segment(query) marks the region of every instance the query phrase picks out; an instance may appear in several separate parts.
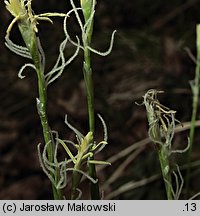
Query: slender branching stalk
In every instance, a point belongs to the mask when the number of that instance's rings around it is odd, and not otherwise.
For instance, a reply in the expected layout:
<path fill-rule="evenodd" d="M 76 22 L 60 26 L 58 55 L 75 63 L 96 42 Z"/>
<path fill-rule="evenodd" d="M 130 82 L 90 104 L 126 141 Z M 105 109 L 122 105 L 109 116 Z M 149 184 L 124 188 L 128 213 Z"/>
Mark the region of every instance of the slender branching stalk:
<path fill-rule="evenodd" d="M 191 162 L 191 157 L 193 146 L 195 130 L 195 125 L 197 113 L 198 102 L 199 98 L 200 72 L 200 25 L 198 24 L 196 28 L 196 41 L 197 57 L 196 61 L 195 78 L 190 83 L 192 91 L 193 96 L 192 111 L 191 123 L 189 136 L 190 140 L 190 147 L 188 153 L 188 164 L 192 163 Z M 189 184 L 191 168 L 189 165 L 187 170 L 186 177 L 186 187 L 187 195 L 189 195 Z"/>
<path fill-rule="evenodd" d="M 7 10 L 15 17 L 7 29 L 7 33 L 5 38 L 6 42 L 6 46 L 12 51 L 17 54 L 26 58 L 31 59 L 33 63 L 30 63 L 23 65 L 18 74 L 19 78 L 24 78 L 23 72 L 26 67 L 32 67 L 36 72 L 38 80 L 38 98 L 36 98 L 38 113 L 40 117 L 41 123 L 43 130 L 43 134 L 46 148 L 48 156 L 48 161 L 51 163 L 55 162 L 54 151 L 55 153 L 55 144 L 49 124 L 47 114 L 47 85 L 53 81 L 60 76 L 66 65 L 67 65 L 74 59 L 78 52 L 79 46 L 74 55 L 67 61 L 65 60 L 63 52 L 64 49 L 68 40 L 68 37 L 61 43 L 60 48 L 60 53 L 57 61 L 55 66 L 50 73 L 45 74 L 45 55 L 41 45 L 39 37 L 37 36 L 38 30 L 37 25 L 40 20 L 48 21 L 52 23 L 52 21 L 49 17 L 57 16 L 62 17 L 67 17 L 69 14 L 55 13 L 48 13 L 37 15 L 34 14 L 31 7 L 31 0 L 10 0 L 5 2 Z M 56 181 L 52 185 L 54 199 L 62 199 L 62 193 L 59 187 L 56 187 L 62 177 L 63 164 L 61 167 L 57 166 L 55 170 L 51 170 L 50 174 L 50 178 Z M 9 36 L 13 26 L 16 22 L 17 23 L 22 37 L 25 43 L 25 47 L 17 45 L 10 40 Z"/>
<path fill-rule="evenodd" d="M 94 119 L 94 96 L 93 81 L 91 64 L 90 51 L 88 48 L 91 44 L 91 41 L 93 29 L 93 15 L 94 9 L 96 2 L 96 0 L 82 0 L 81 3 L 81 8 L 82 6 L 85 22 L 85 23 L 89 23 L 88 24 L 85 31 L 88 33 L 82 36 L 84 51 L 84 56 L 83 71 L 84 77 L 87 96 L 88 107 L 89 123 L 89 128 L 92 133 L 94 133 L 95 122 Z M 98 183 L 95 184 L 91 183 L 91 199 L 100 199 L 99 187 Z M 96 179 L 96 172 L 95 165 L 93 164 L 89 164 L 89 174 L 92 178 Z M 93 143 L 93 140 L 91 140 L 91 143 Z M 91 159 L 95 159 L 93 157 L 93 155 Z"/>
<path fill-rule="evenodd" d="M 170 200 L 172 199 L 171 184 L 172 186 L 170 169 L 168 154 L 169 145 L 164 145 L 163 140 L 163 136 L 167 131 L 166 125 L 162 125 L 161 119 L 163 120 L 161 115 L 161 111 L 159 109 L 160 105 L 158 101 L 157 100 L 157 91 L 155 90 L 150 90 L 145 94 L 144 99 L 144 103 L 146 107 L 148 120 L 149 124 L 149 137 L 152 139 L 156 146 L 159 158 L 162 173 L 165 185 L 167 195 L 167 199 Z"/>
<path fill-rule="evenodd" d="M 95 122 L 94 107 L 94 95 L 93 80 L 93 76 L 91 64 L 91 52 L 95 53 L 99 55 L 104 56 L 108 55 L 111 51 L 112 49 L 115 31 L 113 32 L 109 49 L 105 52 L 100 52 L 96 50 L 91 47 L 91 43 L 93 30 L 94 19 L 96 0 L 80 0 L 80 2 L 81 8 L 77 8 L 74 3 L 73 0 L 70 0 L 73 9 L 77 20 L 81 30 L 82 36 L 81 34 L 82 45 L 79 45 L 75 42 L 69 37 L 70 42 L 74 45 L 78 46 L 82 49 L 84 54 L 83 71 L 84 78 L 87 98 L 88 111 L 89 127 L 89 131 L 94 135 Z M 96 183 L 92 183 L 91 181 L 91 199 L 100 199 L 99 187 L 98 182 Z M 96 171 L 95 164 L 91 163 L 89 165 L 89 176 L 94 179 L 96 179 Z M 84 20 L 83 22 L 79 14 L 80 9 L 83 13 Z M 92 145 L 90 147 L 91 149 L 94 144 L 93 140 L 91 140 Z M 93 160 L 93 154 L 90 159 Z M 66 35 L 68 35 L 67 30 L 66 28 Z"/>

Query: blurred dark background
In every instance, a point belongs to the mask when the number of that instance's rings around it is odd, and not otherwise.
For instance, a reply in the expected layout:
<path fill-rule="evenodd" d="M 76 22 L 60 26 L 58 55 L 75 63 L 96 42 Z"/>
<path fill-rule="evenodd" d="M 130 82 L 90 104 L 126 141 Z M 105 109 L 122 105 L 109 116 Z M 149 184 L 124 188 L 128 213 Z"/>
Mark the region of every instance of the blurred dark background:
<path fill-rule="evenodd" d="M 98 159 L 106 159 L 134 145 L 139 147 L 134 151 L 129 149 L 125 152 L 123 157 L 113 162 L 112 167 L 106 167 L 98 172 L 100 183 L 107 199 L 166 199 L 157 156 L 153 145 L 148 139 L 148 128 L 144 106 L 137 106 L 134 102 L 140 103 L 147 89 L 154 88 L 164 90 L 165 94 L 161 95 L 160 99 L 163 104 L 177 111 L 177 118 L 182 122 L 190 121 L 192 96 L 188 81 L 194 78 L 195 65 L 186 51 L 187 48 L 195 55 L 196 24 L 200 22 L 199 10 L 200 6 L 200 0 L 185 1 L 181 0 L 167 1 L 157 0 L 153 1 L 147 0 L 137 0 L 133 1 L 123 0 L 103 0 L 98 2 L 96 10 L 93 43 L 93 47 L 103 51 L 107 49 L 112 31 L 117 30 L 114 46 L 112 53 L 106 57 L 92 56 L 95 92 L 95 112 L 101 114 L 106 121 L 109 132 L 109 146 L 105 148 L 103 152 L 98 155 Z M 17 75 L 18 71 L 26 60 L 10 52 L 4 45 L 4 37 L 6 33 L 6 29 L 12 19 L 5 7 L 2 0 L 0 6 L 0 102 L 0 199 L 52 199 L 50 182 L 43 173 L 38 162 L 38 157 L 36 149 L 38 143 L 43 143 L 42 131 L 36 108 L 37 86 L 37 80 L 34 71 L 30 70 L 25 71 L 26 78 L 21 80 Z M 82 54 L 66 69 L 61 77 L 48 88 L 48 111 L 51 128 L 58 131 L 61 137 L 67 139 L 74 139 L 73 134 L 64 123 L 65 114 L 68 114 L 70 121 L 86 135 L 88 128 L 86 101 L 82 72 Z M 47 70 L 53 66 L 57 57 L 59 44 L 63 40 L 62 19 L 56 18 L 53 25 L 41 20 L 39 27 L 39 34 L 47 59 Z M 33 0 L 32 6 L 36 14 L 47 12 L 66 12 L 71 8 L 68 0 L 50 0 L 46 1 Z M 192 178 L 190 182 L 191 195 L 199 191 L 200 170 L 198 165 L 192 171 Z M 174 148 L 184 148 L 187 144 L 188 129 L 177 134 L 174 140 Z M 200 160 L 199 137 L 199 132 L 197 128 L 195 139 L 194 152 L 191 157 L 195 161 Z M 69 32 L 78 34 L 78 27 L 73 16 L 69 24 Z M 11 37 L 17 44 L 23 43 L 16 27 L 12 31 Z M 96 139 L 101 140 L 103 133 L 101 124 L 97 118 L 96 125 Z M 186 154 L 175 159 L 182 166 L 186 161 Z M 87 189 L 84 189 L 84 199 L 88 198 Z"/>

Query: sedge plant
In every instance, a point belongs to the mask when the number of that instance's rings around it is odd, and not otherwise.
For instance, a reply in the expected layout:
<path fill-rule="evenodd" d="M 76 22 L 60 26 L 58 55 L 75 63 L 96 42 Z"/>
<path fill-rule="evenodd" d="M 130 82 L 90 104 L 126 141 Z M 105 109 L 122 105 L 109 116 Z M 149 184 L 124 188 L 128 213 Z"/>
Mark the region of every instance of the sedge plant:
<path fill-rule="evenodd" d="M 96 50 L 91 47 L 91 43 L 92 39 L 93 29 L 95 10 L 96 0 L 80 0 L 81 9 L 84 19 L 83 21 L 79 13 L 79 8 L 76 7 L 73 1 L 74 0 L 70 0 L 73 9 L 78 23 L 81 31 L 81 37 L 82 45 L 79 46 L 78 44 L 72 40 L 70 36 L 69 36 L 71 43 L 75 45 L 80 47 L 83 51 L 84 58 L 83 65 L 83 73 L 84 79 L 87 98 L 89 127 L 89 131 L 93 136 L 94 134 L 95 125 L 94 104 L 94 96 L 93 77 L 93 73 L 91 63 L 91 54 L 92 52 L 101 56 L 105 56 L 109 54 L 111 52 L 113 45 L 114 35 L 116 31 L 114 31 L 112 35 L 109 49 L 105 52 L 101 52 Z M 91 199 L 100 199 L 100 195 L 98 182 L 95 183 L 91 182 Z M 91 163 L 89 165 L 89 175 L 92 179 L 96 179 L 96 171 L 95 164 Z M 92 138 L 90 143 L 94 143 L 90 146 L 90 150 L 92 149 L 95 144 Z M 94 160 L 93 155 L 92 155 L 90 159 Z M 78 178 L 81 179 L 81 177 Z"/>
<path fill-rule="evenodd" d="M 43 20 L 52 22 L 49 17 L 54 16 L 58 16 L 65 17 L 67 14 L 50 13 L 35 15 L 34 14 L 31 7 L 31 1 L 19 0 L 12 0 L 8 1 L 5 1 L 6 9 L 15 17 L 12 21 L 7 30 L 7 33 L 5 38 L 6 42 L 6 46 L 12 51 L 19 55 L 32 60 L 32 63 L 25 64 L 20 70 L 18 76 L 22 78 L 26 77 L 22 73 L 25 68 L 29 67 L 33 68 L 36 72 L 38 81 L 38 98 L 36 98 L 38 113 L 40 117 L 41 123 L 43 130 L 44 141 L 49 144 L 48 147 L 48 157 L 50 161 L 53 161 L 53 157 L 54 147 L 51 131 L 48 121 L 47 112 L 47 84 L 44 73 L 45 67 L 45 57 L 44 52 L 41 45 L 39 37 L 37 36 L 38 30 L 37 25 L 39 20 Z M 15 23 L 17 23 L 20 32 L 25 44 L 25 48 L 16 44 L 10 40 L 10 35 L 12 28 Z M 54 199 L 61 199 L 62 195 L 60 190 L 57 190 L 53 184 L 52 186 Z M 51 172 L 52 178 L 57 179 L 58 171 L 56 170 L 53 174 Z"/>
<path fill-rule="evenodd" d="M 78 54 L 78 49 L 74 54 L 69 60 L 65 60 L 63 52 L 67 41 L 67 36 L 61 44 L 60 49 L 60 54 L 56 63 L 53 69 L 49 73 L 45 74 L 45 55 L 41 45 L 39 37 L 37 36 L 38 32 L 37 24 L 41 20 L 53 22 L 50 17 L 56 16 L 63 17 L 67 17 L 67 14 L 57 13 L 48 13 L 37 15 L 34 14 L 31 7 L 31 0 L 27 1 L 21 0 L 11 0 L 5 2 L 7 10 L 15 17 L 7 29 L 7 33 L 5 38 L 6 42 L 6 46 L 12 51 L 17 54 L 21 56 L 32 60 L 32 63 L 28 63 L 23 66 L 20 70 L 18 74 L 19 78 L 24 78 L 23 72 L 25 68 L 29 67 L 33 68 L 36 72 L 38 80 L 38 98 L 36 98 L 37 108 L 43 130 L 43 135 L 45 143 L 48 144 L 47 150 L 48 154 L 48 160 L 53 163 L 53 159 L 55 148 L 55 146 L 51 130 L 49 124 L 47 114 L 47 86 L 61 74 L 64 69 L 74 58 Z M 17 23 L 20 32 L 25 44 L 25 47 L 16 44 L 10 40 L 10 35 L 12 28 L 15 23 Z M 54 199 L 62 199 L 62 195 L 61 190 L 57 189 L 53 183 L 52 187 Z M 57 182 L 59 178 L 59 170 L 55 170 L 54 172 L 51 172 L 51 178 Z"/>
<path fill-rule="evenodd" d="M 165 187 L 167 198 L 168 200 L 177 199 L 179 198 L 182 191 L 184 181 L 179 168 L 177 164 L 172 165 L 170 162 L 170 156 L 174 153 L 183 153 L 188 150 L 189 146 L 189 141 L 187 147 L 183 150 L 172 150 L 172 141 L 174 137 L 175 127 L 175 123 L 179 121 L 175 117 L 176 111 L 172 110 L 169 108 L 161 104 L 157 96 L 159 93 L 163 93 L 163 91 L 159 91 L 155 89 L 151 89 L 146 92 L 143 98 L 144 98 L 143 104 L 144 104 L 146 108 L 149 127 L 148 133 L 150 138 L 154 143 L 158 156 Z M 176 179 L 175 180 L 175 190 L 172 182 L 173 182 L 172 178 Z"/>
<path fill-rule="evenodd" d="M 7 47 L 13 52 L 21 56 L 31 60 L 31 63 L 26 63 L 19 71 L 18 75 L 21 79 L 25 77 L 23 73 L 28 66 L 36 71 L 38 87 L 38 98 L 36 98 L 37 108 L 43 131 L 43 135 L 45 144 L 42 152 L 40 143 L 38 146 L 39 161 L 44 172 L 50 180 L 52 184 L 53 195 L 54 199 L 61 199 L 65 198 L 63 190 L 69 182 L 67 173 L 72 171 L 71 199 L 76 199 L 81 197 L 81 193 L 79 186 L 81 179 L 83 175 L 91 181 L 91 199 L 100 199 L 98 181 L 96 174 L 95 165 L 100 164 L 107 165 L 111 163 L 104 161 L 96 161 L 93 156 L 102 150 L 107 145 L 107 128 L 103 119 L 99 114 L 98 116 L 103 126 L 104 132 L 104 136 L 103 141 L 97 142 L 94 139 L 94 102 L 92 74 L 90 54 L 92 52 L 104 56 L 110 53 L 112 49 L 115 31 L 113 32 L 109 49 L 105 52 L 99 52 L 91 47 L 91 41 L 92 35 L 96 1 L 94 0 L 85 0 L 80 1 L 80 7 L 76 7 L 73 0 L 70 0 L 73 9 L 66 13 L 46 13 L 37 15 L 33 12 L 31 4 L 32 0 L 10 0 L 5 1 L 6 9 L 11 13 L 14 18 L 8 27 L 5 39 Z M 59 138 L 58 132 L 51 130 L 48 120 L 47 109 L 47 87 L 52 83 L 62 74 L 67 65 L 71 63 L 77 55 L 82 48 L 84 55 L 83 71 L 87 95 L 89 119 L 89 132 L 84 135 L 69 123 L 66 115 L 65 122 L 67 125 L 75 134 L 77 139 L 77 143 L 67 140 L 63 140 Z M 65 38 L 61 43 L 59 49 L 59 54 L 56 62 L 53 68 L 48 72 L 46 72 L 46 63 L 45 54 L 41 45 L 39 36 L 38 27 L 39 21 L 47 21 L 53 23 L 51 17 L 62 17 L 64 20 L 63 27 Z M 76 36 L 77 41 L 73 41 L 67 31 L 67 20 L 73 12 L 76 17 L 81 30 L 82 35 L 81 40 Z M 16 23 L 26 46 L 21 46 L 16 44 L 10 39 L 10 35 L 12 28 Z M 67 42 L 73 44 L 75 48 L 74 54 L 68 59 L 65 58 L 64 50 L 65 51 Z M 66 159 L 59 161 L 57 153 L 59 146 L 62 146 L 66 153 Z M 69 149 L 68 145 L 73 146 L 77 151 L 73 154 Z M 84 22 L 80 17 L 80 11 L 84 17 Z"/>

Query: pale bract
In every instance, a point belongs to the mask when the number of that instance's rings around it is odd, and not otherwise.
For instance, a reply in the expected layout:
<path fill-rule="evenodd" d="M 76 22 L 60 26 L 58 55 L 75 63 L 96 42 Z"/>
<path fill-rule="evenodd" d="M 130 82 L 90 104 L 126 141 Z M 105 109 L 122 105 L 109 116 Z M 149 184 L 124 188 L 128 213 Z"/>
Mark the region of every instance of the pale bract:
<path fill-rule="evenodd" d="M 26 9 L 25 6 L 24 1 L 18 0 L 10 0 L 8 1 L 4 1 L 6 5 L 6 9 L 15 17 L 24 15 L 26 13 Z"/>

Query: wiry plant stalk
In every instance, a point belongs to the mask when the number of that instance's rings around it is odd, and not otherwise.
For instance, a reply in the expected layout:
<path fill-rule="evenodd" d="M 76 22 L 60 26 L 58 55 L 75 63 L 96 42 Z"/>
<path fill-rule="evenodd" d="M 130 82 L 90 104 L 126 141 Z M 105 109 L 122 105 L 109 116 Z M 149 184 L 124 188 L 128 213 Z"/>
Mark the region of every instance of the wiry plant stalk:
<path fill-rule="evenodd" d="M 82 43 L 81 45 L 73 41 L 70 37 L 66 28 L 65 33 L 69 38 L 69 41 L 74 45 L 78 47 L 83 50 L 84 54 L 83 72 L 86 90 L 88 108 L 89 130 L 93 135 L 94 133 L 95 124 L 94 111 L 94 99 L 93 80 L 91 62 L 91 57 L 90 59 L 91 52 L 101 56 L 105 56 L 109 54 L 110 54 L 111 51 L 113 46 L 114 36 L 116 31 L 113 31 L 112 37 L 111 38 L 110 45 L 109 49 L 105 52 L 101 52 L 91 47 L 91 43 L 93 28 L 95 9 L 96 0 L 80 0 L 81 8 L 77 8 L 74 3 L 73 0 L 70 0 L 72 7 L 81 30 L 82 35 Z M 100 199 L 99 188 L 99 186 L 97 182 L 92 182 L 91 185 L 91 199 Z M 96 171 L 94 163 L 89 163 L 89 175 L 92 179 L 96 179 Z M 83 22 L 81 18 L 79 14 L 80 9 L 83 12 L 84 20 Z M 90 151 L 95 145 L 95 144 L 94 140 L 91 140 Z M 94 157 L 92 154 L 90 160 L 93 161 Z"/>
<path fill-rule="evenodd" d="M 91 64 L 91 60 L 90 55 L 91 51 L 87 48 L 91 46 L 91 41 L 93 29 L 93 15 L 94 9 L 96 2 L 96 0 L 81 0 L 81 6 L 83 10 L 84 20 L 85 18 L 85 23 L 89 23 L 86 29 L 87 34 L 83 35 L 82 40 L 83 40 L 84 54 L 84 60 L 83 71 L 85 83 L 87 98 L 88 107 L 89 123 L 89 129 L 93 134 L 94 132 L 95 123 L 94 116 L 94 96 L 93 81 Z M 99 188 L 99 187 L 98 183 L 95 184 L 91 183 L 91 199 L 100 199 Z M 89 174 L 92 178 L 96 179 L 96 169 L 94 164 L 89 164 Z M 93 143 L 94 141 L 95 140 L 90 141 Z M 92 161 L 93 159 L 93 155 L 91 159 Z"/>
<path fill-rule="evenodd" d="M 43 53 L 40 43 L 38 36 L 37 38 L 34 31 L 32 31 L 30 36 L 30 28 L 26 27 L 31 25 L 27 18 L 26 20 L 18 25 L 22 36 L 25 42 L 26 46 L 29 50 L 31 54 L 37 74 L 38 82 L 38 90 L 39 98 L 37 98 L 37 105 L 38 113 L 40 117 L 41 123 L 43 130 L 43 134 L 45 143 L 49 143 L 47 151 L 48 153 L 48 157 L 50 162 L 53 162 L 53 154 L 54 150 L 53 141 L 51 137 L 51 132 L 48 120 L 47 113 L 47 90 L 44 75 L 44 68 L 43 61 L 45 57 Z M 62 195 L 60 190 L 57 190 L 53 184 L 52 186 L 54 199 L 62 199 Z M 57 175 L 57 171 L 51 175 Z"/>
<path fill-rule="evenodd" d="M 161 148 L 157 150 L 158 152 L 159 159 L 161 168 L 162 174 L 164 181 L 167 197 L 168 200 L 172 200 L 173 198 L 171 189 L 172 185 L 171 172 L 170 174 L 169 165 L 169 161 L 167 149 L 164 147 Z"/>
<path fill-rule="evenodd" d="M 147 114 L 149 125 L 149 135 L 150 139 L 154 142 L 157 150 L 160 164 L 163 178 L 165 186 L 167 197 L 168 200 L 179 199 L 181 194 L 184 182 L 183 178 L 178 165 L 174 164 L 176 166 L 177 174 L 171 167 L 170 160 L 170 155 L 179 153 L 180 154 L 184 153 L 188 150 L 190 146 L 190 141 L 185 149 L 172 150 L 172 141 L 174 136 L 175 128 L 175 122 L 181 123 L 175 119 L 175 115 L 176 111 L 170 109 L 161 104 L 157 98 L 157 94 L 163 91 L 158 91 L 154 89 L 150 89 L 144 96 L 144 101 L 142 104 L 146 105 Z M 175 184 L 173 188 L 172 181 L 172 175 L 175 180 Z"/>
<path fill-rule="evenodd" d="M 18 54 L 24 57 L 32 59 L 33 63 L 25 64 L 22 68 L 18 74 L 20 78 L 25 77 L 21 74 L 26 67 L 31 67 L 36 70 L 38 81 L 38 93 L 39 97 L 37 99 L 37 107 L 40 118 L 43 131 L 44 140 L 46 145 L 48 144 L 47 148 L 48 158 L 49 162 L 52 163 L 54 159 L 54 152 L 55 148 L 54 143 L 48 121 L 47 112 L 47 83 L 45 80 L 44 69 L 45 71 L 45 56 L 38 37 L 37 36 L 38 29 L 37 28 L 38 20 L 52 21 L 47 17 L 52 16 L 67 16 L 63 14 L 49 13 L 41 15 L 34 15 L 32 11 L 31 4 L 31 0 L 26 1 L 22 0 L 11 0 L 9 1 L 5 1 L 6 7 L 9 12 L 15 17 L 7 29 L 6 41 L 6 45 L 9 49 Z M 26 47 L 22 47 L 14 44 L 9 38 L 10 30 L 11 32 L 12 26 L 17 22 L 21 35 L 25 43 Z M 52 186 L 54 199 L 62 199 L 62 195 L 61 190 L 57 189 L 53 183 Z M 51 177 L 57 181 L 59 180 L 59 170 L 56 169 L 55 172 L 51 172 Z"/>
<path fill-rule="evenodd" d="M 192 111 L 191 124 L 189 136 L 190 140 L 190 147 L 188 153 L 188 163 L 189 165 L 187 170 L 186 179 L 186 185 L 187 195 L 189 195 L 189 181 L 191 169 L 190 162 L 191 164 L 191 157 L 193 146 L 195 130 L 195 124 L 196 120 L 198 103 L 199 97 L 200 78 L 200 25 L 198 24 L 196 28 L 196 42 L 197 56 L 196 63 L 195 76 L 194 80 L 190 82 L 191 87 L 193 95 Z"/>
<path fill-rule="evenodd" d="M 149 135 L 150 139 L 154 142 L 158 153 L 161 169 L 164 182 L 168 201 L 173 199 L 172 186 L 171 172 L 170 168 L 169 157 L 171 149 L 171 142 L 173 137 L 175 126 L 175 122 L 174 124 L 175 119 L 174 117 L 175 111 L 171 110 L 170 110 L 166 107 L 160 104 L 160 103 L 157 98 L 157 93 L 159 93 L 162 91 L 157 91 L 153 89 L 151 89 L 145 94 L 144 99 L 144 105 L 146 106 L 147 114 L 149 125 Z"/>
<path fill-rule="evenodd" d="M 48 157 L 50 162 L 53 162 L 53 154 L 55 146 L 53 145 L 53 141 L 51 137 L 51 132 L 48 120 L 47 113 L 47 94 L 45 82 L 44 78 L 44 74 L 40 67 L 38 68 L 36 68 L 38 79 L 38 87 L 39 99 L 37 99 L 37 103 L 38 111 L 40 118 L 43 130 L 43 134 L 45 142 L 46 143 L 50 143 L 48 146 L 47 153 L 48 151 Z M 54 199 L 62 199 L 62 197 L 61 190 L 57 189 L 56 189 L 54 185 L 52 185 Z M 54 171 L 56 172 L 51 174 L 55 177 L 53 178 L 59 179 L 59 177 L 57 177 L 59 171 L 57 170 Z"/>

